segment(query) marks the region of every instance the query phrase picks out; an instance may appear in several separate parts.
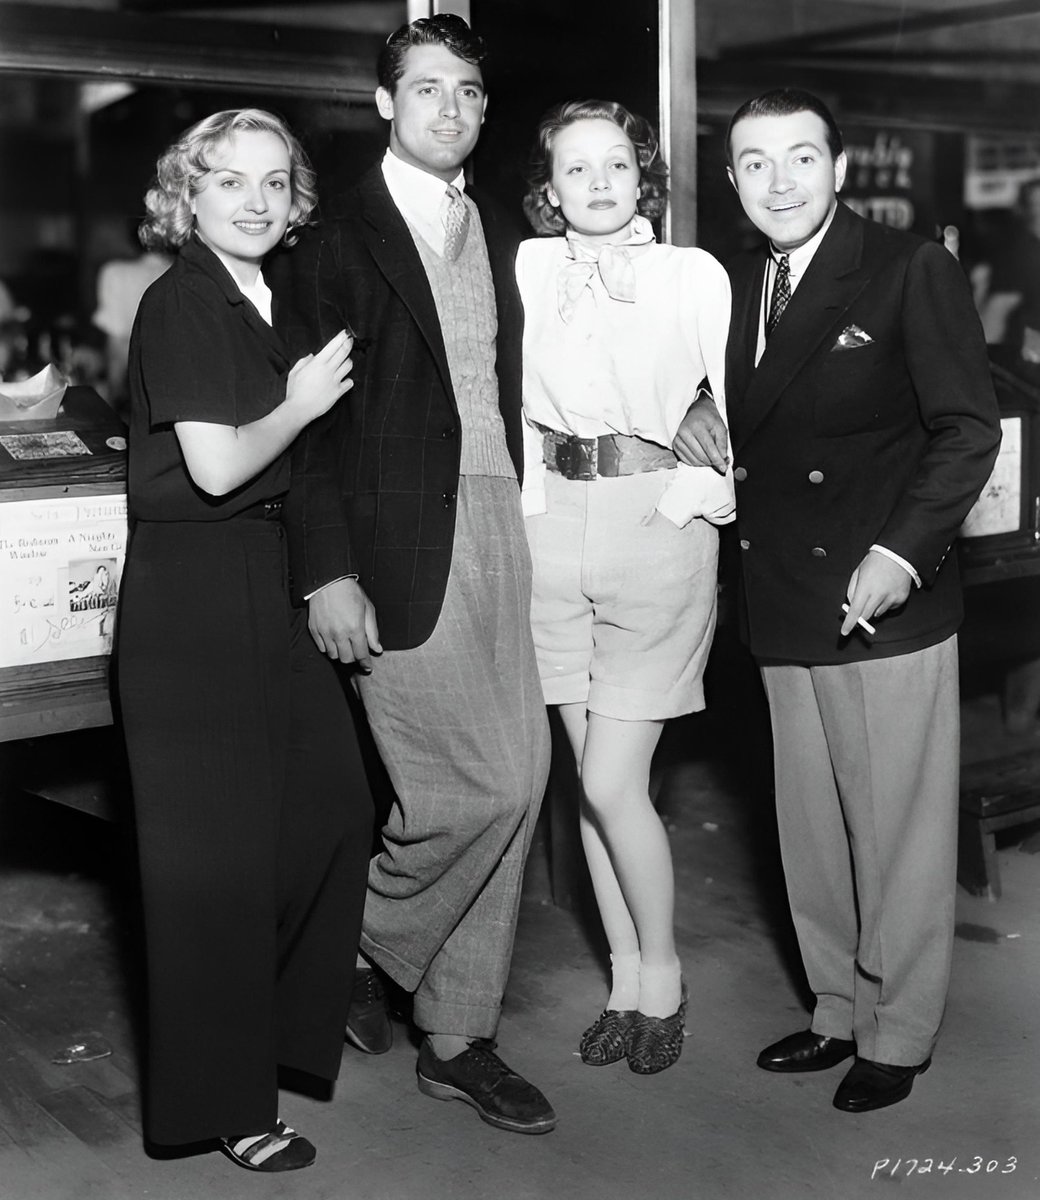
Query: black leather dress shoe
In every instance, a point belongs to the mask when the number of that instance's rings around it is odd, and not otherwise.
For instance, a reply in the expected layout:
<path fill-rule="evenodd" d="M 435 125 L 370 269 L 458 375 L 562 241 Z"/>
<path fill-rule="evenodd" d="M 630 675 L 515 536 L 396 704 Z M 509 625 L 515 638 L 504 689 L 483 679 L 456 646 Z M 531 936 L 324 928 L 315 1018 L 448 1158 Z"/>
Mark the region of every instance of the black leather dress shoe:
<path fill-rule="evenodd" d="M 380 977 L 374 969 L 358 967 L 355 971 L 353 988 L 345 1028 L 345 1039 L 363 1052 L 369 1054 L 381 1054 L 389 1051 L 392 1045 L 393 1034 L 387 1011 L 386 995 Z"/>
<path fill-rule="evenodd" d="M 461 1100 L 476 1110 L 483 1121 L 498 1128 L 525 1134 L 543 1134 L 552 1130 L 556 1123 L 556 1114 L 544 1096 L 536 1087 L 510 1068 L 494 1053 L 496 1043 L 489 1039 L 477 1039 L 464 1051 L 451 1059 L 440 1060 L 425 1037 L 420 1046 L 417 1066 L 418 1086 L 421 1093 L 442 1100 Z"/>
<path fill-rule="evenodd" d="M 914 1078 L 928 1069 L 931 1058 L 916 1066 L 902 1066 L 885 1064 L 858 1058 L 838 1088 L 833 1101 L 834 1107 L 847 1112 L 867 1112 L 894 1104 L 906 1098 L 911 1092 Z"/>
<path fill-rule="evenodd" d="M 788 1073 L 816 1071 L 829 1069 L 855 1054 L 855 1041 L 827 1037 L 805 1030 L 786 1037 L 764 1049 L 758 1056 L 757 1065 L 764 1070 Z"/>

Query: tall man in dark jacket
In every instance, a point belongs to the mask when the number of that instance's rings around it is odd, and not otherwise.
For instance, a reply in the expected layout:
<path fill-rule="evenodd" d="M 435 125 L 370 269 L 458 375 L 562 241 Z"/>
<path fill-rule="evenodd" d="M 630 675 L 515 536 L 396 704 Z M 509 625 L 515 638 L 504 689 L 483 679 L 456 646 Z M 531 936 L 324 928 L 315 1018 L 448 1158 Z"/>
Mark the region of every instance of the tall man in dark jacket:
<path fill-rule="evenodd" d="M 839 130 L 823 103 L 806 93 L 783 89 L 750 101 L 735 113 L 728 134 L 729 172 L 746 213 L 768 240 L 766 247 L 740 256 L 729 266 L 733 293 L 727 379 L 747 641 L 761 668 L 773 725 L 778 823 L 791 909 L 815 1006 L 810 1027 L 763 1050 L 758 1066 L 781 1073 L 820 1070 L 857 1056 L 833 1100 L 839 1109 L 858 1113 L 901 1101 L 929 1062 L 946 1001 L 953 933 L 959 752 L 959 713 L 956 632 L 963 611 L 952 539 L 988 477 L 999 441 L 999 422 L 980 325 L 958 263 L 942 246 L 862 219 L 837 200 L 847 167 Z M 676 446 L 689 461 L 719 465 L 729 449 L 706 401 L 691 410 Z"/>
<path fill-rule="evenodd" d="M 530 563 L 520 508 L 521 434 L 520 360 L 522 312 L 512 273 L 516 242 L 492 205 L 466 189 L 461 168 L 478 139 L 486 104 L 481 68 L 483 44 L 460 18 L 444 14 L 405 25 L 390 37 L 378 63 L 377 107 L 389 124 L 389 151 L 326 220 L 317 249 L 288 256 L 296 280 L 282 312 L 297 350 L 324 344 L 326 330 L 354 327 L 352 398 L 300 442 L 288 512 L 293 585 L 309 603 L 311 635 L 330 658 L 356 665 L 360 696 L 397 796 L 371 868 L 362 939 L 363 953 L 415 996 L 414 1019 L 426 1035 L 418 1057 L 419 1089 L 439 1099 L 462 1099 L 496 1127 L 530 1134 L 552 1130 L 556 1118 L 542 1094 L 493 1055 L 495 1034 L 512 951 L 523 868 L 548 770 L 548 730 L 529 626 Z"/>

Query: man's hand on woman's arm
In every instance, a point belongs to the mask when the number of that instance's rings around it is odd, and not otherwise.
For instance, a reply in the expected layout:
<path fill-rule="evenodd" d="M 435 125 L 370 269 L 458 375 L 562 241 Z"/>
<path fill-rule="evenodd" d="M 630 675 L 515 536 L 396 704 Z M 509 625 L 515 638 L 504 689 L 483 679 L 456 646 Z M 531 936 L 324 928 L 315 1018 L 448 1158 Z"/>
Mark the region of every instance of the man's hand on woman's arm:
<path fill-rule="evenodd" d="M 673 440 L 672 448 L 681 462 L 691 466 L 709 466 L 721 474 L 725 473 L 728 463 L 728 432 L 711 395 L 702 390 L 687 412 Z"/>

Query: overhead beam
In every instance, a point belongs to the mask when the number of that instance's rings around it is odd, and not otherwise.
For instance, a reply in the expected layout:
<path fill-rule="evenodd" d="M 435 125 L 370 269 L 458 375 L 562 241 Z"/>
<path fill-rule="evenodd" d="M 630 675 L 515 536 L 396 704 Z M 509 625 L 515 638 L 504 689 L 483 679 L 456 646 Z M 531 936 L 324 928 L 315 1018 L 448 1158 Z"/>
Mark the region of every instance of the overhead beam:
<path fill-rule="evenodd" d="M 981 50 L 908 49 L 901 46 L 897 58 L 893 59 L 892 50 L 883 48 L 869 48 L 814 50 L 807 52 L 792 53 L 786 56 L 790 61 L 819 62 L 884 62 L 895 68 L 916 63 L 943 64 L 986 63 L 1033 66 L 1040 80 L 1040 55 L 1036 49 L 1023 50 L 994 48 Z"/>
<path fill-rule="evenodd" d="M 0 71 L 121 79 L 133 82 L 169 82 L 225 88 L 254 87 L 262 91 L 370 99 L 376 83 L 373 65 L 384 39 L 377 35 L 254 25 L 233 21 L 207 20 L 202 30 L 197 20 L 23 3 L 0 4 Z"/>
<path fill-rule="evenodd" d="M 249 9 L 263 6 L 263 0 L 121 0 L 120 7 L 123 11 L 143 13 L 175 15 L 179 12 L 206 9 Z M 293 0 L 293 7 L 300 8 L 314 6 L 328 7 L 328 0 Z"/>
<path fill-rule="evenodd" d="M 995 23 L 1022 17 L 1040 15 L 1040 3 L 1036 0 L 1001 0 L 991 4 L 978 4 L 946 11 L 840 27 L 816 33 L 730 46 L 720 49 L 720 58 L 764 57 L 804 53 L 808 50 L 835 47 L 851 42 L 871 40 L 895 35 L 902 36 L 970 25 Z"/>
<path fill-rule="evenodd" d="M 796 86 L 820 95 L 837 113 L 840 123 L 878 119 L 894 126 L 922 127 L 959 132 L 1019 132 L 1033 136 L 1040 134 L 1040 86 L 1010 79 L 984 81 L 931 75 L 920 71 L 896 74 L 876 67 L 857 71 L 852 85 L 847 64 L 836 64 L 823 57 L 813 62 L 801 64 L 780 61 L 700 62 L 698 72 L 701 120 L 710 117 L 724 124 L 740 103 L 773 88 Z"/>

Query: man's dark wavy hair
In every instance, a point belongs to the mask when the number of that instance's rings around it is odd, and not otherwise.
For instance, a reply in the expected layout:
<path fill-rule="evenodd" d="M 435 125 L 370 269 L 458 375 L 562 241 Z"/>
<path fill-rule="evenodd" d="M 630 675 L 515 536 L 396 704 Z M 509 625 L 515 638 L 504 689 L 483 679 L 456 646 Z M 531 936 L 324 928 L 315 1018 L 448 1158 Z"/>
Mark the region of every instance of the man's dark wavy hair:
<path fill-rule="evenodd" d="M 732 155 L 732 131 L 739 121 L 754 117 L 781 117 L 803 112 L 811 112 L 820 117 L 825 127 L 828 148 L 834 160 L 844 151 L 842 135 L 830 110 L 820 98 L 809 92 L 793 88 L 783 88 L 767 92 L 746 102 L 737 109 L 730 120 L 726 134 L 726 156 L 730 168 L 734 165 Z"/>
<path fill-rule="evenodd" d="M 465 20 L 454 14 L 446 13 L 418 19 L 402 26 L 390 35 L 377 60 L 377 77 L 379 85 L 393 95 L 397 85 L 405 70 L 405 60 L 408 50 L 415 46 L 442 45 L 457 57 L 480 69 L 486 55 L 485 43 L 482 38 L 474 34 Z"/>

